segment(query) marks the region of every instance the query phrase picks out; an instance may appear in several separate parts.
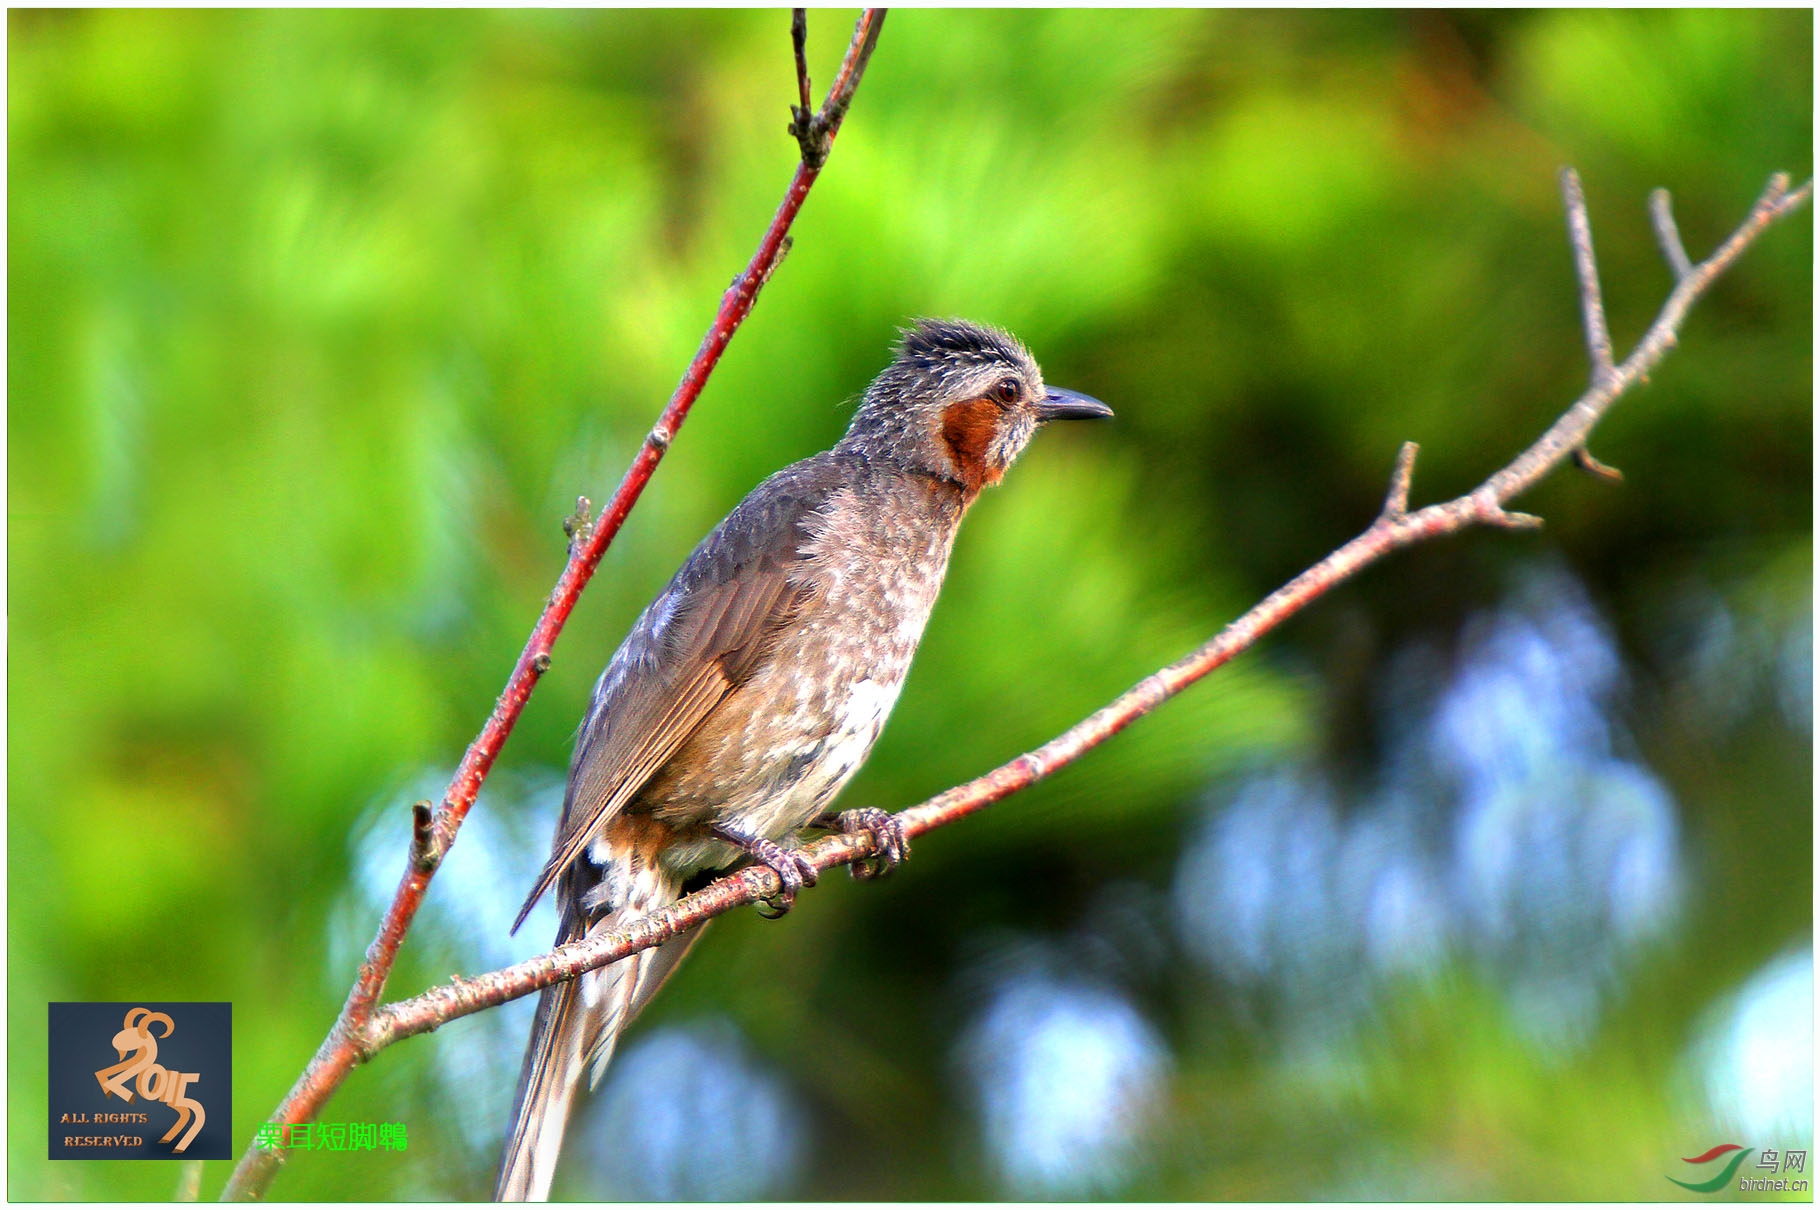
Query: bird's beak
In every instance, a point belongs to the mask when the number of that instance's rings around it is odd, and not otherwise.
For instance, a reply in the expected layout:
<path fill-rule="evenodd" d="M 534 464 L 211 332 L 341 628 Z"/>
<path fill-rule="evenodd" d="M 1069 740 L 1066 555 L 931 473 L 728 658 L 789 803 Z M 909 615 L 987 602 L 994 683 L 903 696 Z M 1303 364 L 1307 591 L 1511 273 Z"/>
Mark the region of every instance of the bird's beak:
<path fill-rule="evenodd" d="M 1040 422 L 1069 419 L 1100 419 L 1113 417 L 1114 413 L 1105 403 L 1084 394 L 1060 388 L 1049 388 L 1045 398 L 1035 403 L 1034 410 Z"/>

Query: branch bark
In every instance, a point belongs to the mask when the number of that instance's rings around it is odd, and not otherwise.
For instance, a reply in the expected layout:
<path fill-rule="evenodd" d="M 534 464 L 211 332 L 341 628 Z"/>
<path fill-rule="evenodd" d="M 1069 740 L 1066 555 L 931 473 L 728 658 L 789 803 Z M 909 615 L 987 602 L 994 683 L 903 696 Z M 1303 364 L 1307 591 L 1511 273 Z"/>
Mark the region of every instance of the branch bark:
<path fill-rule="evenodd" d="M 1705 262 L 1688 264 L 1663 196 L 1651 206 L 1676 285 L 1650 327 L 1623 364 L 1613 364 L 1598 289 L 1586 209 L 1577 174 L 1565 168 L 1561 179 L 1592 373 L 1589 387 L 1542 436 L 1469 494 L 1410 513 L 1407 500 L 1418 446 L 1409 441 L 1400 448 L 1382 512 L 1364 532 L 1294 578 L 1190 654 L 1140 681 L 1121 696 L 1051 741 L 973 780 L 904 811 L 897 817 L 911 838 L 972 814 L 1071 763 L 1252 646 L 1259 638 L 1364 568 L 1396 550 L 1478 525 L 1515 529 L 1538 529 L 1542 520 L 1504 507 L 1564 461 L 1583 456 L 1588 435 L 1617 399 L 1652 370 L 1672 346 L 1689 307 L 1772 222 L 1810 200 L 1812 180 L 1791 193 L 1786 175 L 1774 175 L 1739 228 Z M 356 1043 L 363 1059 L 404 1038 L 430 1031 L 447 1021 L 504 1003 L 648 948 L 730 910 L 774 896 L 782 887 L 773 871 L 756 865 L 734 873 L 619 933 L 588 938 L 501 970 L 454 982 L 380 1009 Z M 877 847 L 868 835 L 840 834 L 807 845 L 803 855 L 820 871 L 874 857 Z"/>
<path fill-rule="evenodd" d="M 683 424 L 737 328 L 750 312 L 760 290 L 790 247 L 788 232 L 823 165 L 881 32 L 885 9 L 865 9 L 858 20 L 851 43 L 822 109 L 807 121 L 813 136 L 802 143 L 802 158 L 781 203 L 749 263 L 724 294 L 704 339 L 606 508 L 591 525 L 585 497 L 566 528 L 571 536 L 568 561 L 482 731 L 466 750 L 441 803 L 432 816 L 426 804 L 414 805 L 412 837 L 405 871 L 341 1011 L 320 1048 L 269 1120 L 276 1124 L 310 1122 L 356 1063 L 372 1052 L 362 1041 L 370 1034 L 375 1008 L 398 952 L 434 876 L 541 675 L 550 667 L 552 648 L 582 592 Z M 261 1197 L 283 1162 L 283 1153 L 252 1144 L 241 1158 L 224 1189 L 223 1200 Z M 802 95 L 807 96 L 807 70 L 800 53 L 800 16 L 794 24 Z"/>

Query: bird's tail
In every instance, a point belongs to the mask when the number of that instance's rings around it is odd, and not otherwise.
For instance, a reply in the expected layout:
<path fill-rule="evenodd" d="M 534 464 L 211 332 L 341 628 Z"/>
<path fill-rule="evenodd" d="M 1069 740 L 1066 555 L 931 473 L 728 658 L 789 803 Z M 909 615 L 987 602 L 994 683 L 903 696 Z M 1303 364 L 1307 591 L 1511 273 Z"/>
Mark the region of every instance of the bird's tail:
<path fill-rule="evenodd" d="M 701 930 L 697 929 L 568 982 L 553 985 L 542 992 L 519 1083 L 512 1124 L 494 1195 L 498 1201 L 547 1201 L 569 1116 L 584 1072 L 592 1088 L 604 1073 L 620 1033 L 679 962 Z M 636 870 L 625 860 L 608 875 L 627 888 L 626 904 L 585 928 L 587 933 L 615 932 L 678 899 L 681 890 L 673 878 L 643 862 Z M 557 943 L 574 940 L 579 932 L 566 917 Z"/>

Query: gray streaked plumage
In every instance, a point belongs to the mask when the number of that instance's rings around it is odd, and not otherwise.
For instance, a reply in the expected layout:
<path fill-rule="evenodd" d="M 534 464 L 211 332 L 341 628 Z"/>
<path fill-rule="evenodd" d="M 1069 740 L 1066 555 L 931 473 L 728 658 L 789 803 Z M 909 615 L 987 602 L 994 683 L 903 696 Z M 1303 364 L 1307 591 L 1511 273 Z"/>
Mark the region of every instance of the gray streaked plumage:
<path fill-rule="evenodd" d="M 940 588 L 959 523 L 982 487 L 997 483 L 1044 419 L 1111 415 L 1097 400 L 1045 388 L 1034 360 L 1018 341 L 993 329 L 956 321 L 922 321 L 906 331 L 893 362 L 870 386 L 844 438 L 833 449 L 784 468 L 756 488 L 694 551 L 633 627 L 601 676 L 578 737 L 551 857 L 518 919 L 554 884 L 560 907 L 559 943 L 618 928 L 675 900 L 691 877 L 756 856 L 803 881 L 775 844 L 821 817 L 870 752 L 896 700 Z M 684 955 L 700 929 L 542 993 L 495 1196 L 505 1200 L 546 1198 L 570 1108 L 584 1069 L 598 1082 L 620 1032 Z"/>

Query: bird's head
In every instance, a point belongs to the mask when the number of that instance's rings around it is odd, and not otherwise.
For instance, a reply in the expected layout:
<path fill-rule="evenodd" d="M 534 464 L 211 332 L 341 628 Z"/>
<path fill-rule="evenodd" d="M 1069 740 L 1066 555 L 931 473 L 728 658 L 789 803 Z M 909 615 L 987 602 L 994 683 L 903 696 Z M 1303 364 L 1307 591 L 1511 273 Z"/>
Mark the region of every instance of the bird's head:
<path fill-rule="evenodd" d="M 1074 392 L 1046 387 L 1039 367 L 1021 343 L 1003 331 L 959 320 L 919 320 L 904 332 L 893 362 L 870 385 L 839 450 L 861 453 L 957 483 L 971 493 L 999 482 L 1041 424 L 1051 420 L 1111 417 L 1111 409 L 1099 401 Z"/>

